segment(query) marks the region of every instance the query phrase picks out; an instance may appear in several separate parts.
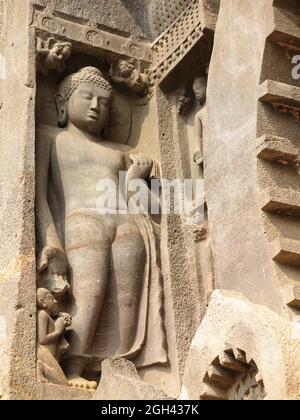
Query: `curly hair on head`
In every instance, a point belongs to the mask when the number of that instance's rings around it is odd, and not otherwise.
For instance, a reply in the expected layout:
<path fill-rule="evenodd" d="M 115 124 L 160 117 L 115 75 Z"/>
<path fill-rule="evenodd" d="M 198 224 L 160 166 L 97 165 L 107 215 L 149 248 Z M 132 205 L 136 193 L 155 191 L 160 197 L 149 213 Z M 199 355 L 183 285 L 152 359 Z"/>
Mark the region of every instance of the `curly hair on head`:
<path fill-rule="evenodd" d="M 64 98 L 66 100 L 68 100 L 80 84 L 85 83 L 91 83 L 95 86 L 102 88 L 109 92 L 111 94 L 113 94 L 113 89 L 111 85 L 104 77 L 101 71 L 94 67 L 85 67 L 77 72 L 70 75 L 63 79 L 58 88 L 57 94 Z"/>

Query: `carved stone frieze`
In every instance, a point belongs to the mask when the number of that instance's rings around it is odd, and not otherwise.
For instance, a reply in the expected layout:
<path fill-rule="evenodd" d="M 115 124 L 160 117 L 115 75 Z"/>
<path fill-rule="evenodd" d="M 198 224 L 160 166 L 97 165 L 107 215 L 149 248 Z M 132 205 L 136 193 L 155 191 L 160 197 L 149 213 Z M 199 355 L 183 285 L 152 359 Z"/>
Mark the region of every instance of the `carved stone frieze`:
<path fill-rule="evenodd" d="M 96 21 L 91 21 L 87 24 L 56 16 L 54 12 L 35 10 L 33 14 L 32 22 L 32 26 L 41 31 L 62 37 L 71 42 L 86 44 L 103 51 L 107 51 L 138 60 L 150 64 L 153 59 L 153 52 L 151 51 L 150 44 L 129 38 L 129 39 L 120 35 L 110 33 L 98 28 Z"/>

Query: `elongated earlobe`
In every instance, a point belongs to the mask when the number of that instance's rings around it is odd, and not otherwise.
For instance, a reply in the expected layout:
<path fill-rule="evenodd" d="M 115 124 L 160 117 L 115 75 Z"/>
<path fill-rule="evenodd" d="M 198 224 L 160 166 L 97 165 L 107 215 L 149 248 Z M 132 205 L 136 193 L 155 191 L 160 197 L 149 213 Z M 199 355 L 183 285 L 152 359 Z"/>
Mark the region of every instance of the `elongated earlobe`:
<path fill-rule="evenodd" d="M 105 126 L 102 131 L 101 135 L 102 135 L 104 139 L 110 140 L 109 136 L 110 128 L 111 116 L 112 110 L 112 106 L 110 106 L 109 112 L 109 116 L 107 120 L 107 122 Z"/>
<path fill-rule="evenodd" d="M 61 128 L 63 128 L 67 126 L 68 118 L 67 106 L 67 102 L 64 97 L 60 94 L 56 94 L 55 97 L 56 106 L 58 114 L 58 126 Z"/>

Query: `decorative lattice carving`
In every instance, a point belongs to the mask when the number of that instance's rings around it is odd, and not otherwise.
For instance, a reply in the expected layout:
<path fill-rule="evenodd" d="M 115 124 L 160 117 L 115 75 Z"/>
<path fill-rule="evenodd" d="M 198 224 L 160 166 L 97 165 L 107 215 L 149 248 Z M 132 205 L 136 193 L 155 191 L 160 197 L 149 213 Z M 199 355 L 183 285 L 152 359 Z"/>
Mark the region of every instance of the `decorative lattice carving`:
<path fill-rule="evenodd" d="M 257 371 L 251 371 L 246 375 L 242 376 L 239 381 L 235 385 L 234 394 L 232 399 L 240 401 L 257 400 L 263 400 L 266 396 L 265 389 L 263 383 L 258 374 Z"/>
<path fill-rule="evenodd" d="M 263 380 L 260 374 L 257 366 L 253 360 L 248 358 L 245 352 L 239 349 L 228 347 L 214 360 L 208 368 L 203 380 L 204 385 L 201 391 L 200 399 L 205 400 L 264 400 L 266 396 Z"/>
<path fill-rule="evenodd" d="M 199 4 L 198 0 L 193 0 L 180 16 L 173 23 L 154 43 L 152 47 L 154 54 L 154 64 L 151 70 L 151 80 L 157 83 L 167 76 L 170 72 L 182 59 L 200 39 L 203 34 L 201 27 L 201 20 Z"/>
<path fill-rule="evenodd" d="M 191 2 L 191 0 L 152 0 L 150 6 L 150 18 L 153 36 L 158 36 L 168 28 L 180 15 Z"/>

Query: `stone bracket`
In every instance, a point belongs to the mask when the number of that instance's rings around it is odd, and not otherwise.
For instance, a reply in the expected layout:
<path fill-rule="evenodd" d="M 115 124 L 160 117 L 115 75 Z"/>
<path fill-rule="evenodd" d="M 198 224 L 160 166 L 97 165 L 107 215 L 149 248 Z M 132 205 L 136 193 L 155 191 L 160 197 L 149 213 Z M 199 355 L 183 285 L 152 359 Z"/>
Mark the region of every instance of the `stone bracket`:
<path fill-rule="evenodd" d="M 299 53 L 300 49 L 300 29 L 299 25 L 300 21 L 300 18 L 294 14 L 292 10 L 288 11 L 275 7 L 274 10 L 274 27 L 272 33 L 268 36 L 269 41 L 291 52 L 292 54 Z M 285 3 L 289 3 L 286 0 Z"/>
<path fill-rule="evenodd" d="M 290 139 L 282 137 L 271 135 L 264 135 L 258 139 L 257 154 L 258 158 L 268 162 L 294 166 L 299 165 L 299 148 L 292 143 Z"/>
<path fill-rule="evenodd" d="M 267 80 L 259 87 L 259 98 L 262 102 L 281 105 L 288 107 L 292 107 L 298 110 L 300 109 L 300 88 L 296 87 L 283 83 L 271 80 Z"/>
<path fill-rule="evenodd" d="M 286 189 L 274 188 L 270 190 L 264 190 L 261 194 L 260 200 L 263 211 L 271 213 L 284 214 L 288 216 L 300 216 L 300 193 L 296 191 Z"/>
<path fill-rule="evenodd" d="M 299 310 L 300 308 L 300 288 L 299 286 L 295 286 L 291 285 L 284 290 L 285 303 L 289 306 Z"/>
<path fill-rule="evenodd" d="M 300 267 L 300 241 L 287 238 L 281 236 L 276 239 L 271 243 L 272 255 L 273 260 L 281 264 L 296 267 Z"/>
<path fill-rule="evenodd" d="M 300 88 L 283 83 L 272 80 L 266 80 L 259 88 L 259 100 L 264 103 L 269 104 L 276 110 L 283 113 L 287 113 L 291 114 L 296 121 L 300 121 Z"/>

